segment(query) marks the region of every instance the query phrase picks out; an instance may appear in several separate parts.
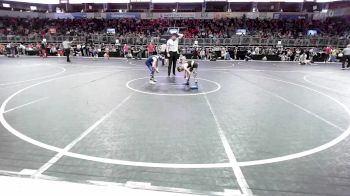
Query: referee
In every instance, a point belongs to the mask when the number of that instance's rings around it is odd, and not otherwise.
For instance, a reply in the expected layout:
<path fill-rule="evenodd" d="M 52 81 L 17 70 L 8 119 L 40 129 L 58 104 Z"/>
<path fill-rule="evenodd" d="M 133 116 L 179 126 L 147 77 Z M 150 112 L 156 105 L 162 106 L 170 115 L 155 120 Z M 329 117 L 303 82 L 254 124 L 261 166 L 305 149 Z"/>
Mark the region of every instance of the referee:
<path fill-rule="evenodd" d="M 176 67 L 176 63 L 179 55 L 178 49 L 179 51 L 178 43 L 179 45 L 179 38 L 180 40 L 183 36 L 183 34 L 176 33 L 175 32 L 167 42 L 166 46 L 167 56 L 169 58 L 168 75 L 169 77 L 171 72 L 171 67 L 173 67 L 173 74 L 175 77 L 176 73 L 175 74 Z"/>
<path fill-rule="evenodd" d="M 347 62 L 347 64 L 346 68 L 349 69 L 350 67 L 350 43 L 343 51 L 342 65 L 342 69 L 345 69 L 346 60 Z"/>
<path fill-rule="evenodd" d="M 68 37 L 62 44 L 64 49 L 65 54 L 67 57 L 67 62 L 71 62 L 69 57 L 70 55 L 70 53 L 72 41 L 69 41 Z"/>

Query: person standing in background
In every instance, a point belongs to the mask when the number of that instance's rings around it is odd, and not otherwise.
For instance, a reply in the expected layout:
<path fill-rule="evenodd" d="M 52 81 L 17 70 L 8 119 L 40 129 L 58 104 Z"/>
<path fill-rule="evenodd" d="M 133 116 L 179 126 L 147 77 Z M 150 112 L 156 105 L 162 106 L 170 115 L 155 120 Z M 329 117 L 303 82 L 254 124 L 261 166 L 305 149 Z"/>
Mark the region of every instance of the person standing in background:
<path fill-rule="evenodd" d="M 325 57 L 324 61 L 326 64 L 327 60 L 328 62 L 330 57 L 331 51 L 331 49 L 328 45 L 325 50 Z"/>
<path fill-rule="evenodd" d="M 349 69 L 350 67 L 350 45 L 349 43 L 345 49 L 344 49 L 342 53 L 343 53 L 342 62 L 342 69 L 345 69 L 345 64 L 347 60 L 347 69 Z"/>
<path fill-rule="evenodd" d="M 41 52 L 42 58 L 46 58 L 47 56 L 46 52 L 47 42 L 45 38 L 44 38 L 41 43 Z"/>
<path fill-rule="evenodd" d="M 201 60 L 205 60 L 206 56 L 205 58 L 205 50 L 203 47 L 200 51 L 200 56 Z"/>
<path fill-rule="evenodd" d="M 328 61 L 332 62 L 336 62 L 337 53 L 337 49 L 335 48 L 334 47 L 331 51 L 330 56 L 330 60 Z"/>
<path fill-rule="evenodd" d="M 77 54 L 80 56 L 82 56 L 82 48 L 81 44 L 77 44 L 76 48 L 77 50 Z"/>
<path fill-rule="evenodd" d="M 129 46 L 126 44 L 124 44 L 124 48 L 123 49 L 124 53 L 124 57 L 126 57 L 127 59 L 129 51 Z"/>
<path fill-rule="evenodd" d="M 63 40 L 62 46 L 63 44 L 64 51 L 67 58 L 67 62 L 71 62 L 70 59 L 70 53 L 72 41 L 69 41 L 68 37 L 64 42 Z"/>
<path fill-rule="evenodd" d="M 179 54 L 178 49 L 179 51 L 179 38 L 180 40 L 183 36 L 183 34 L 176 33 L 175 32 L 167 42 L 166 46 L 167 56 L 169 60 L 168 73 L 168 77 L 170 77 L 171 69 L 173 66 L 173 74 L 175 77 L 176 73 L 175 71 L 176 69 L 176 64 Z"/>
<path fill-rule="evenodd" d="M 147 48 L 148 56 L 155 55 L 156 54 L 155 49 L 153 43 L 153 41 L 151 41 L 147 46 Z"/>

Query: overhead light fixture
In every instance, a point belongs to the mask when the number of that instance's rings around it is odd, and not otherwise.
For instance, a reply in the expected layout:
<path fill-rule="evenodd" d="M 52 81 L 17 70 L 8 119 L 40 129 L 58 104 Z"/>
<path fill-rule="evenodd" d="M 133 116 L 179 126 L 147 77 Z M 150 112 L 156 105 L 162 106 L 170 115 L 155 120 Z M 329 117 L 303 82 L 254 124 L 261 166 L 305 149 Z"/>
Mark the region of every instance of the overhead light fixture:
<path fill-rule="evenodd" d="M 10 4 L 6 3 L 4 3 L 2 4 L 4 8 L 10 8 Z"/>
<path fill-rule="evenodd" d="M 328 11 L 328 9 L 322 9 L 321 12 L 323 13 L 327 13 Z"/>
<path fill-rule="evenodd" d="M 176 12 L 176 9 L 171 10 L 174 12 Z"/>
<path fill-rule="evenodd" d="M 120 9 L 119 8 L 119 13 L 122 13 L 124 11 Z"/>
<path fill-rule="evenodd" d="M 33 11 L 37 10 L 37 7 L 35 6 L 30 6 L 30 10 Z"/>

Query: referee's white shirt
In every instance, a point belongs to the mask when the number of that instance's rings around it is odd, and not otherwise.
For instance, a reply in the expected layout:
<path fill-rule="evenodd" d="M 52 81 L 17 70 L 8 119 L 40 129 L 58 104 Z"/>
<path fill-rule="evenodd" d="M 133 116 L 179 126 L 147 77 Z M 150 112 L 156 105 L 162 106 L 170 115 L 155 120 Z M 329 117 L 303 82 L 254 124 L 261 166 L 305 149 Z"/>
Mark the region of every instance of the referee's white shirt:
<path fill-rule="evenodd" d="M 69 49 L 71 47 L 71 43 L 73 42 L 67 41 L 63 41 L 63 43 L 62 44 L 64 49 Z"/>
<path fill-rule="evenodd" d="M 171 37 L 167 42 L 167 52 L 178 52 L 178 49 L 179 39 L 180 38 L 184 37 L 183 36 L 182 34 L 178 34 L 179 36 L 180 37 L 175 39 L 176 40 L 172 40 Z"/>
<path fill-rule="evenodd" d="M 343 50 L 343 55 L 348 55 L 346 56 L 350 55 L 350 47 L 348 47 Z"/>

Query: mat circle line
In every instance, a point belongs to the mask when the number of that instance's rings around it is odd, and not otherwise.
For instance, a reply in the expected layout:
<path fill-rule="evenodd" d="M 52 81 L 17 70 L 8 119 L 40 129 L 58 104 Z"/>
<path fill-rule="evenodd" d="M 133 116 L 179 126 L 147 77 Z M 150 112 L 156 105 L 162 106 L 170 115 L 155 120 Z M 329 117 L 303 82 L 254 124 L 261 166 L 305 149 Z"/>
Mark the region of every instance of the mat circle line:
<path fill-rule="evenodd" d="M 92 156 L 76 153 L 70 152 L 66 152 L 64 149 L 47 144 L 36 140 L 32 138 L 25 135 L 14 128 L 6 121 L 4 114 L 6 106 L 9 102 L 12 99 L 19 94 L 27 90 L 39 85 L 57 80 L 66 77 L 62 77 L 58 78 L 55 78 L 40 82 L 26 87 L 17 91 L 10 96 L 1 104 L 0 111 L 0 121 L 3 126 L 11 133 L 21 139 L 27 142 L 42 148 L 56 152 L 61 153 L 69 157 L 92 161 L 97 162 L 121 165 L 144 167 L 161 168 L 193 169 L 212 168 L 230 168 L 232 164 L 228 163 L 214 163 L 192 164 L 186 163 L 182 164 L 172 163 L 163 163 L 143 162 L 122 160 L 98 157 Z M 249 161 L 237 162 L 240 167 L 268 164 L 285 161 L 303 157 L 308 156 L 327 149 L 337 144 L 342 141 L 350 135 L 350 125 L 341 135 L 330 141 L 320 146 L 304 151 L 297 153 L 277 157 L 273 158 Z M 347 113 L 350 118 L 350 109 L 342 103 L 336 99 L 331 96 L 307 86 L 300 84 L 295 83 L 268 77 L 256 76 L 280 82 L 300 87 L 319 94 L 324 96 L 330 99 L 342 107 Z M 69 76 L 81 75 L 79 74 L 73 74 Z"/>

